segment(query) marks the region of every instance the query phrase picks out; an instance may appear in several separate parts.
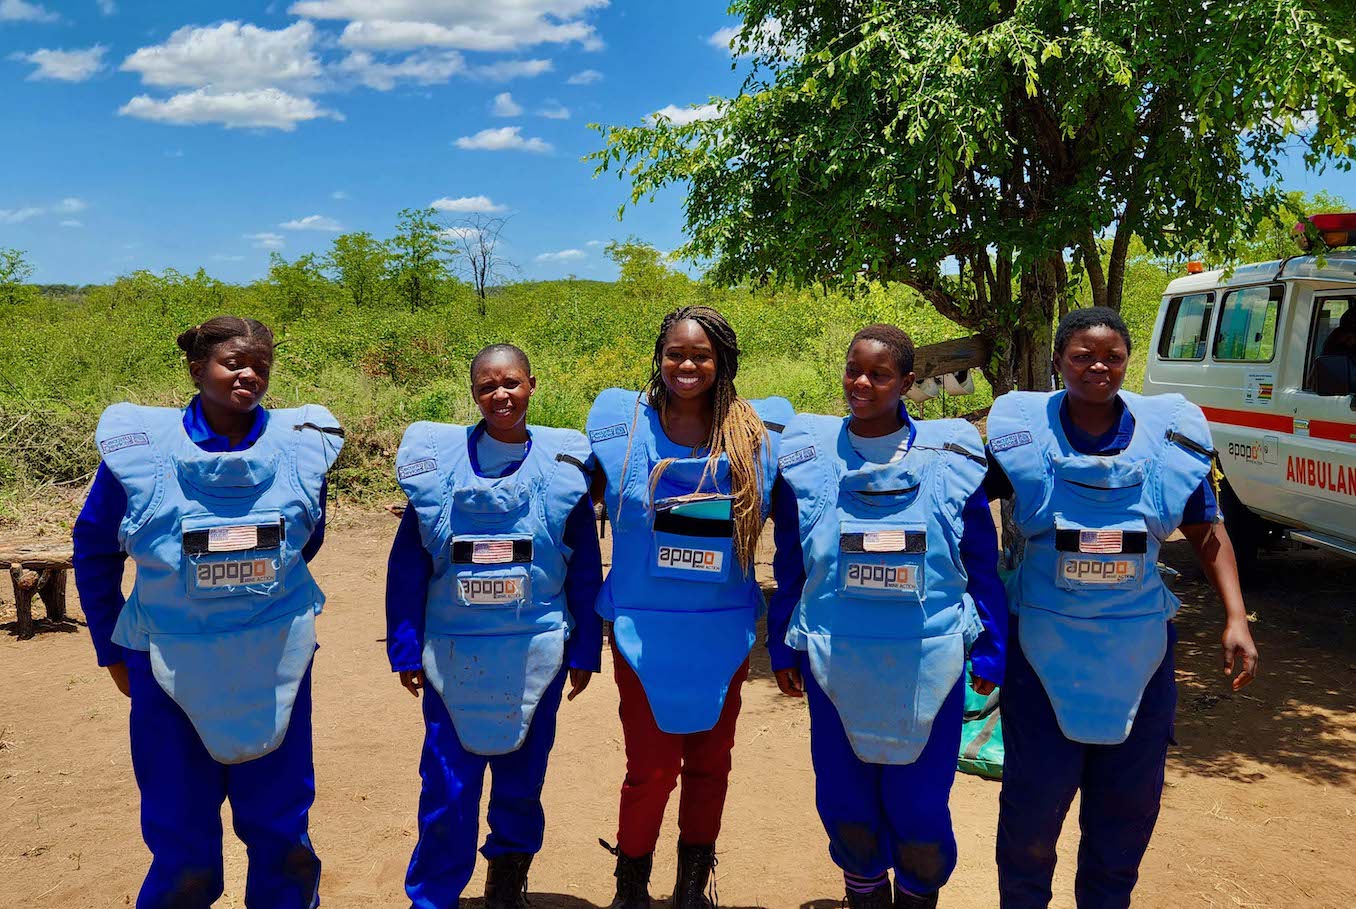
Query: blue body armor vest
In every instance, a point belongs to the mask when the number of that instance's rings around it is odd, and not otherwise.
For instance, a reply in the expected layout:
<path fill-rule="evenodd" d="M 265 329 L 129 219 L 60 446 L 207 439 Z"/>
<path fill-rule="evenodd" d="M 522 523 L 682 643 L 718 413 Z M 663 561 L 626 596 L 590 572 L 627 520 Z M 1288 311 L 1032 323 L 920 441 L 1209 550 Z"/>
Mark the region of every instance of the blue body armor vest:
<path fill-rule="evenodd" d="M 481 428 L 422 422 L 409 426 L 397 455 L 397 477 L 418 517 L 422 539 L 435 567 L 428 587 L 423 662 L 426 677 L 448 708 L 459 740 L 468 751 L 486 756 L 508 753 L 522 746 L 540 699 L 563 665 L 565 643 L 572 627 L 564 589 L 569 553 L 562 541 L 568 517 L 588 490 L 589 447 L 582 434 L 571 430 L 529 426 L 530 440 L 524 460 L 514 472 L 496 479 L 477 475 L 473 458 Z"/>
<path fill-rule="evenodd" d="M 781 475 L 795 492 L 806 581 L 785 642 L 807 653 L 812 673 L 834 704 L 856 755 L 863 761 L 879 764 L 909 764 L 916 760 L 928 741 L 934 718 L 964 672 L 965 655 L 982 630 L 975 606 L 966 591 L 968 576 L 960 555 L 964 505 L 984 480 L 986 465 L 979 433 L 963 420 L 914 421 L 914 441 L 903 458 L 887 464 L 868 463 L 854 450 L 847 431 L 848 419 L 800 414 L 789 425 L 782 444 Z"/>
<path fill-rule="evenodd" d="M 128 508 L 119 530 L 120 543 L 136 565 L 135 585 L 114 629 L 113 641 L 130 649 L 148 651 L 155 679 L 188 716 L 213 759 L 230 765 L 257 758 L 277 748 L 286 732 L 298 686 L 312 660 L 316 644 L 315 617 L 325 601 L 301 554 L 320 518 L 322 480 L 343 446 L 342 433 L 330 411 L 315 405 L 271 411 L 264 432 L 248 450 L 219 453 L 202 451 L 185 433 L 182 410 L 117 404 L 104 411 L 95 434 L 104 461 L 126 491 Z"/>
<path fill-rule="evenodd" d="M 1179 526 L 1187 500 L 1211 471 L 1212 443 L 1201 409 L 1175 394 L 1147 397 L 1123 391 L 1119 394 L 1135 421 L 1134 435 L 1125 451 L 1113 456 L 1082 455 L 1069 444 L 1060 420 L 1062 393 L 1010 392 L 995 401 L 989 417 L 989 448 L 1012 482 L 1015 523 L 1027 539 L 1023 560 L 1008 583 L 1010 604 L 1020 618 L 1020 644 L 1048 694 L 1063 733 L 1072 740 L 1092 744 L 1118 744 L 1128 737 L 1145 687 L 1167 653 L 1167 623 L 1181 604 L 1163 582 L 1156 567 L 1160 544 Z"/>
<path fill-rule="evenodd" d="M 612 623 L 615 645 L 640 678 L 659 729 L 675 735 L 710 730 L 719 719 L 731 679 L 753 647 L 757 617 L 765 605 L 751 566 L 746 574 L 733 551 L 733 522 L 729 515 L 729 465 L 723 457 L 711 472 L 704 456 L 693 458 L 691 449 L 669 441 L 662 428 L 659 415 L 637 392 L 609 388 L 600 394 L 588 417 L 589 440 L 607 478 L 606 503 L 614 529 L 612 568 L 599 595 L 597 612 Z M 776 451 L 781 431 L 794 412 L 785 398 L 749 401 L 769 431 L 761 452 L 763 517 L 767 516 L 776 469 Z M 651 495 L 651 476 L 661 459 L 668 462 Z M 693 494 L 710 498 L 693 501 Z"/>

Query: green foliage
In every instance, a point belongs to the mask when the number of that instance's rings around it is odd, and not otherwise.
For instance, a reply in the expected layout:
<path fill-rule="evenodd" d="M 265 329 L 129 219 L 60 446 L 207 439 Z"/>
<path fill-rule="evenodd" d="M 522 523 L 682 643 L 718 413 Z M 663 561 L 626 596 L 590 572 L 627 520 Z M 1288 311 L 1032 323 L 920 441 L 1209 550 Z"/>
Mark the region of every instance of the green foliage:
<path fill-rule="evenodd" d="M 300 317 L 326 297 L 332 286 L 321 273 L 316 255 L 312 253 L 304 254 L 290 263 L 277 251 L 269 253 L 270 267 L 266 281 L 268 296 L 280 311 L 289 319 Z"/>
<path fill-rule="evenodd" d="M 335 238 L 331 250 L 320 263 L 347 292 L 354 306 L 372 305 L 379 300 L 383 292 L 383 284 L 389 264 L 387 247 L 365 232 L 341 234 Z"/>
<path fill-rule="evenodd" d="M 688 239 L 683 256 L 713 262 L 710 278 L 721 284 L 784 284 L 854 289 L 864 280 L 910 285 L 950 320 L 993 337 L 999 352 L 989 374 L 1004 385 L 1038 382 L 1053 319 L 1084 284 L 1095 302 L 1121 306 L 1132 236 L 1155 256 L 1202 248 L 1227 261 L 1242 256 L 1284 204 L 1278 169 L 1288 141 L 1303 132 L 1306 165 L 1350 167 L 1356 114 L 1356 53 L 1350 33 L 1350 4 L 1289 0 L 1232 0 L 1192 10 L 1166 0 L 1027 0 L 1012 2 L 734 0 L 730 10 L 744 20 L 735 50 L 752 54 L 755 66 L 738 97 L 716 100 L 719 118 L 679 125 L 668 120 L 603 130 L 607 145 L 593 156 L 599 172 L 614 171 L 630 184 L 633 205 L 669 186 L 685 187 Z M 1115 236 L 1104 264 L 1096 237 Z"/>
<path fill-rule="evenodd" d="M 26 283 L 32 274 L 34 268 L 26 261 L 24 251 L 12 248 L 0 248 L 0 303 L 14 305 L 29 297 L 32 292 Z"/>
<path fill-rule="evenodd" d="M 433 208 L 423 209 L 405 209 L 401 211 L 396 235 L 388 241 L 389 276 L 412 311 L 433 302 L 437 287 L 448 278 L 448 257 L 452 249 Z"/>

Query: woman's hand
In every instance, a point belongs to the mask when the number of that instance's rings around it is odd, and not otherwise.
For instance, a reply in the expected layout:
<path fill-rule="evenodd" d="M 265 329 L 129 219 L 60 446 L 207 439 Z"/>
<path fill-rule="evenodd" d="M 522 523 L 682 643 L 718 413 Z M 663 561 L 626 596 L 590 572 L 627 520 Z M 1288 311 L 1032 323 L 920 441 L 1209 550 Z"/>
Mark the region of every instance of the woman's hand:
<path fill-rule="evenodd" d="M 411 670 L 407 671 L 400 671 L 399 676 L 400 682 L 414 697 L 418 698 L 420 694 L 420 690 L 424 688 L 426 684 L 425 676 L 423 670 Z"/>
<path fill-rule="evenodd" d="M 796 668 L 790 668 L 775 671 L 775 676 L 779 689 L 784 695 L 797 698 L 804 698 L 804 687 L 803 680 L 800 670 Z"/>
<path fill-rule="evenodd" d="M 970 683 L 972 690 L 981 695 L 986 696 L 992 693 L 998 687 L 996 683 L 980 677 L 972 673 Z"/>
<path fill-rule="evenodd" d="M 569 668 L 569 679 L 571 688 L 567 695 L 567 701 L 572 701 L 589 686 L 593 673 L 592 671 L 583 669 Z"/>
<path fill-rule="evenodd" d="M 125 662 L 119 662 L 106 667 L 114 683 L 123 696 L 130 698 L 130 685 L 128 671 Z"/>
<path fill-rule="evenodd" d="M 1226 679 L 1232 677 L 1231 688 L 1235 691 L 1240 690 L 1255 680 L 1258 670 L 1258 652 L 1246 620 L 1230 621 L 1226 626 L 1221 639 L 1223 672 Z M 1241 659 L 1241 667 L 1237 676 L 1234 676 L 1235 667 Z"/>

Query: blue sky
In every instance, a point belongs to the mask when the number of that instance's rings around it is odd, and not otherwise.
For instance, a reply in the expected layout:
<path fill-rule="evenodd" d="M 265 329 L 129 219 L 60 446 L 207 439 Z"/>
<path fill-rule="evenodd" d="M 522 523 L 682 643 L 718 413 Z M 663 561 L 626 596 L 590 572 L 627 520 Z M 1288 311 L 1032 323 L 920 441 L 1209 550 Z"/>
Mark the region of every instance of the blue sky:
<path fill-rule="evenodd" d="M 366 230 L 381 238 L 391 235 L 399 209 L 439 204 L 450 220 L 478 211 L 509 216 L 505 252 L 527 278 L 614 276 L 601 246 L 632 233 L 666 250 L 681 243 L 682 197 L 673 192 L 615 218 L 627 188 L 611 174 L 596 180 L 582 157 L 601 145 L 588 123 L 637 123 L 658 110 L 687 110 L 737 90 L 741 76 L 731 68 L 726 0 L 253 0 L 228 4 L 191 0 L 0 0 L 0 246 L 26 249 L 38 282 L 102 282 L 139 268 L 193 270 L 200 266 L 224 280 L 248 281 L 265 273 L 270 250 L 289 257 L 326 249 L 338 231 Z M 1356 202 L 1356 178 L 1349 174 L 1307 175 L 1297 165 L 1286 168 L 1290 188 L 1327 189 Z"/>
<path fill-rule="evenodd" d="M 288 257 L 326 249 L 338 230 L 391 235 L 399 209 L 441 203 L 452 220 L 475 208 L 510 216 L 504 235 L 509 256 L 528 278 L 613 276 L 601 245 L 633 233 L 665 250 L 681 243 L 681 197 L 676 193 L 615 218 L 626 188 L 611 175 L 596 179 L 582 158 L 601 144 L 588 123 L 633 123 L 670 106 L 686 109 L 738 89 L 739 77 L 717 32 L 734 24 L 723 0 L 613 0 L 250 0 L 229 4 L 187 0 L 0 0 L 0 245 L 27 250 L 38 282 L 104 282 L 137 268 L 193 270 L 200 266 L 227 281 L 261 277 L 273 248 Z"/>

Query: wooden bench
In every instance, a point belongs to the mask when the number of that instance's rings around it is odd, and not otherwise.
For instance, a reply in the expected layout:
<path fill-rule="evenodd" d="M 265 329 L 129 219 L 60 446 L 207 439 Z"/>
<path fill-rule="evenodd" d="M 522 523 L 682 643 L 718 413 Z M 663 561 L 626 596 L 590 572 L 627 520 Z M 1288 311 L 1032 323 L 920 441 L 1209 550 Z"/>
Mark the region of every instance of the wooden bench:
<path fill-rule="evenodd" d="M 0 543 L 0 570 L 7 569 L 12 583 L 16 605 L 18 638 L 22 640 L 32 638 L 34 633 L 32 604 L 35 594 L 44 603 L 48 621 L 64 622 L 66 618 L 67 571 L 72 568 L 73 550 L 38 545 L 12 544 Z"/>

